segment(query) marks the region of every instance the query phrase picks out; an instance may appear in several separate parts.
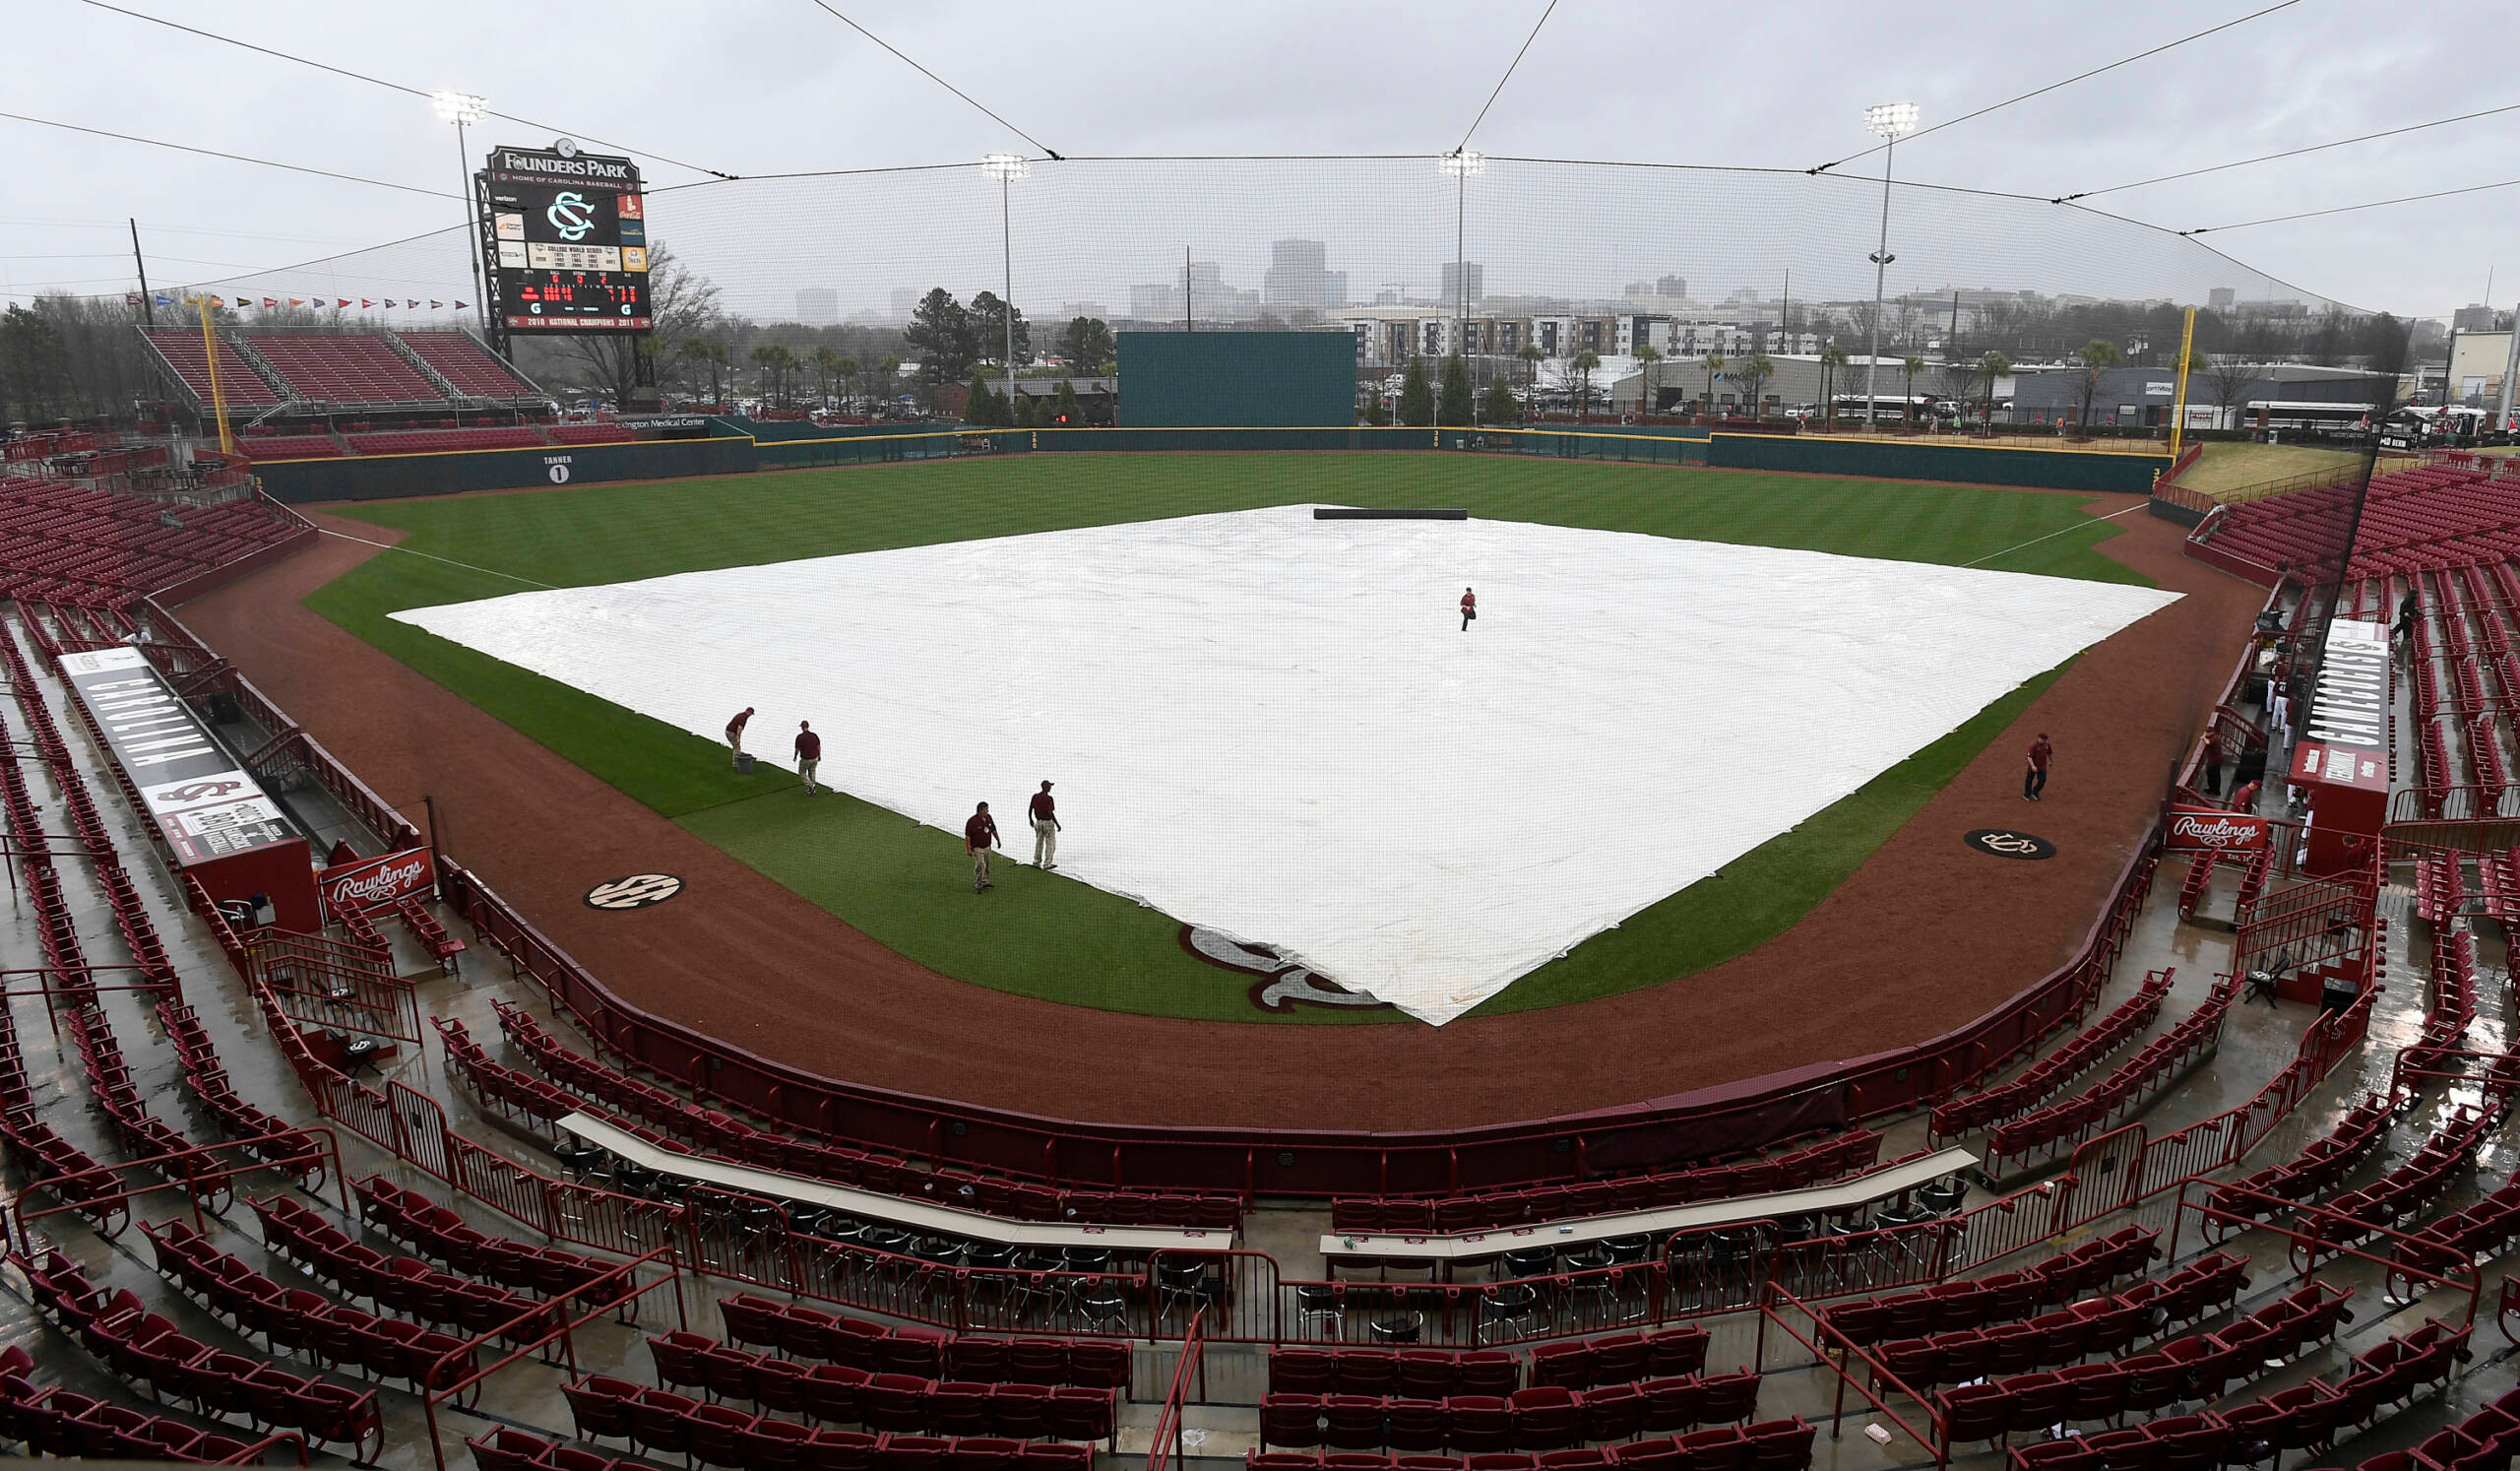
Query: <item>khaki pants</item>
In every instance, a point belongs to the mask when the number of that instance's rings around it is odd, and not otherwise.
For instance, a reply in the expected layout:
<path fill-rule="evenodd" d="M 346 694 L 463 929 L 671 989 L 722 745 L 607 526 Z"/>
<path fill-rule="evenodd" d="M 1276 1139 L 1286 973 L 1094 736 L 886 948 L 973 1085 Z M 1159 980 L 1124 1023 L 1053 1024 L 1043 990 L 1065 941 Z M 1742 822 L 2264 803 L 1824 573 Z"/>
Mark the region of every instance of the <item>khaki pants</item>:
<path fill-rule="evenodd" d="M 989 869 L 990 849 L 984 846 L 971 849 L 973 861 L 976 886 L 990 884 Z"/>
<path fill-rule="evenodd" d="M 1053 866 L 1057 837 L 1057 829 L 1054 819 L 1036 819 L 1033 824 L 1037 836 L 1035 864 L 1045 869 Z"/>
<path fill-rule="evenodd" d="M 816 792 L 815 774 L 819 761 L 799 759 L 797 770 L 808 796 Z"/>

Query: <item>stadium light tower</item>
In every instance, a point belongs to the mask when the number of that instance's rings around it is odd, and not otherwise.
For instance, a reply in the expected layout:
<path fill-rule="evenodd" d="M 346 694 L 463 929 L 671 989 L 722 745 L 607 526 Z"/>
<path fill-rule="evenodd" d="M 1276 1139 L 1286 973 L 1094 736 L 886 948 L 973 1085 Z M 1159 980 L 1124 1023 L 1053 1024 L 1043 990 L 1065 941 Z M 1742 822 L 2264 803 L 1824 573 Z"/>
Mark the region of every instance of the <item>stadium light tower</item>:
<path fill-rule="evenodd" d="M 454 123 L 459 137 L 459 159 L 469 211 L 465 228 L 470 245 L 467 253 L 472 269 L 474 296 L 486 334 L 488 305 L 483 287 L 483 265 L 479 254 L 478 224 L 479 202 L 473 188 L 473 173 L 465 133 L 467 125 L 481 122 L 489 112 L 484 96 L 451 91 L 438 91 L 431 94 L 431 102 L 439 120 Z"/>
<path fill-rule="evenodd" d="M 1483 172 L 1484 160 L 1482 153 L 1464 149 L 1456 149 L 1439 160 L 1441 171 L 1457 179 L 1457 229 L 1456 274 L 1457 308 L 1456 347 L 1468 364 L 1467 318 L 1469 292 L 1466 266 L 1466 190 L 1468 177 Z"/>
<path fill-rule="evenodd" d="M 993 153 L 983 157 L 983 170 L 1001 183 L 1002 203 L 1002 243 L 1004 255 L 1005 292 L 1002 307 L 1005 325 L 1005 358 L 1006 410 L 1011 424 L 1015 403 L 1014 323 L 1011 265 L 1011 182 L 1029 175 L 1029 160 L 1017 154 Z"/>
<path fill-rule="evenodd" d="M 1866 130 L 1885 139 L 1884 186 L 1879 244 L 1870 258 L 1876 265 L 1876 293 L 1867 359 L 1866 390 L 1866 432 L 1871 432 L 1877 424 L 1877 398 L 1875 390 L 1878 368 L 1879 343 L 1887 266 L 1894 258 L 1887 250 L 1887 224 L 1889 216 L 1891 185 L 1891 169 L 1897 139 L 1917 129 L 1920 108 L 1914 102 L 1902 101 L 1870 106 L 1864 109 L 1863 119 Z"/>

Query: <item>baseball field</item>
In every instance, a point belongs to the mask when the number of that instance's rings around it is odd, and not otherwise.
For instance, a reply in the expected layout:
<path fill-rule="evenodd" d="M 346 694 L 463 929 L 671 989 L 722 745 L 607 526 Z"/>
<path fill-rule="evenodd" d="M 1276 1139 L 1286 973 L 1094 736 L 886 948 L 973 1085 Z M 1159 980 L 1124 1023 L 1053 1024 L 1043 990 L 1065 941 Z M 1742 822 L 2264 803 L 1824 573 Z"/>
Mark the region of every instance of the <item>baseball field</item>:
<path fill-rule="evenodd" d="M 1380 454 L 1043 455 L 356 505 L 338 513 L 401 531 L 398 552 L 373 557 L 307 598 L 312 609 L 893 950 L 946 976 L 1009 992 L 1117 1011 L 1207 1020 L 1350 1024 L 1398 1020 L 1398 1013 L 1308 1007 L 1267 1014 L 1180 944 L 1181 922 L 1122 896 L 1007 863 L 988 926 L 974 926 L 959 837 L 854 799 L 802 802 L 792 775 L 767 763 L 738 778 L 721 745 L 392 619 L 393 612 L 550 587 L 589 587 L 680 573 L 1312 501 L 1371 506 L 1459 506 L 1480 518 L 2136 584 L 2141 575 L 2093 549 L 2120 529 L 2087 513 L 2092 497 L 1975 487 L 1469 456 Z M 1795 925 L 1945 785 L 2054 677 L 2050 671 L 1803 823 L 1533 972 L 1480 1008 L 1486 1014 L 1588 1000 L 1683 977 L 1748 951 Z M 1810 739 L 1860 712 L 1811 710 Z"/>

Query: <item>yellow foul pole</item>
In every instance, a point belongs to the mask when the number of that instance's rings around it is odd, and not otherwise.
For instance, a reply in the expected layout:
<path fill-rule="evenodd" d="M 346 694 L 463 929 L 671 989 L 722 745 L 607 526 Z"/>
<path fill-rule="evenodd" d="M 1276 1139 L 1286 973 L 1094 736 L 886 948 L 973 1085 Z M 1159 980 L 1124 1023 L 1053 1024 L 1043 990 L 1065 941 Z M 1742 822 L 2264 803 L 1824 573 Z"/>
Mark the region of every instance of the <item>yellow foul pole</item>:
<path fill-rule="evenodd" d="M 2174 467 L 2181 451 L 2196 311 L 2191 305 L 2185 313 L 2181 344 L 2177 361 L 2174 413 L 2171 430 L 2170 453 Z"/>
<path fill-rule="evenodd" d="M 233 445 L 225 404 L 220 382 L 217 355 L 218 343 L 213 326 L 210 306 L 211 298 L 207 293 L 197 296 L 208 373 L 221 455 L 233 454 Z"/>

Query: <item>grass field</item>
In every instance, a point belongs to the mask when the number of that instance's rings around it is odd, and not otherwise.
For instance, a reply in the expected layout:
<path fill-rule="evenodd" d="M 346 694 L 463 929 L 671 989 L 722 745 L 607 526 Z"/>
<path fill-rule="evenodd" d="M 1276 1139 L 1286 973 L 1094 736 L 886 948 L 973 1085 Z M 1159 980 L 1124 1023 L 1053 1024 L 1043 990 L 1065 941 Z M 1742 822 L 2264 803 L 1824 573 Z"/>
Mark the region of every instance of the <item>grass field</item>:
<path fill-rule="evenodd" d="M 1688 469 L 1388 453 L 1364 454 L 1047 455 L 359 505 L 341 513 L 406 531 L 409 555 L 383 554 L 308 597 L 312 608 L 899 952 L 941 972 L 995 989 L 1110 1009 L 1218 1020 L 1271 1021 L 1244 996 L 1251 979 L 1193 959 L 1177 944 L 1178 922 L 1121 897 L 1007 863 L 988 927 L 973 927 L 960 838 L 854 799 L 803 803 L 790 775 L 766 766 L 737 779 L 718 745 L 390 619 L 398 609 L 500 596 L 532 584 L 578 586 L 807 557 L 1299 502 L 1466 506 L 1475 516 L 1756 544 L 2140 584 L 2145 579 L 2091 549 L 2116 530 L 2082 513 L 2080 496 Z M 1480 1009 L 1497 1013 L 1577 1000 L 1673 980 L 1742 953 L 1794 925 L 1931 797 L 2053 675 L 2030 683 L 1804 824 L 1519 981 Z M 1298 1008 L 1291 1020 L 1370 1025 L 1398 1015 Z"/>

